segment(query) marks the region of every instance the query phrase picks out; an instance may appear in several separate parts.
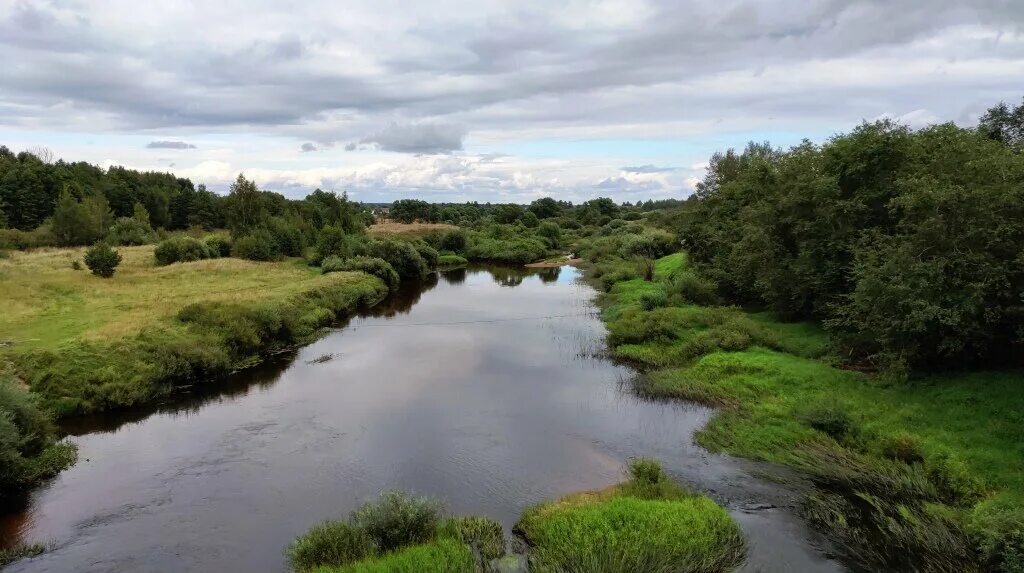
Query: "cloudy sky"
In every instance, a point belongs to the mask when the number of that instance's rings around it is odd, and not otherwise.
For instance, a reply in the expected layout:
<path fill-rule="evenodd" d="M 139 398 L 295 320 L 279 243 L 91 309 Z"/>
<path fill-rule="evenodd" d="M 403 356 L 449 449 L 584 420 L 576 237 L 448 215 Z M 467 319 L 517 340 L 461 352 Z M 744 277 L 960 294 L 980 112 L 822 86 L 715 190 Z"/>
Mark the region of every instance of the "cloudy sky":
<path fill-rule="evenodd" d="M 430 2 L 387 0 L 272 2 L 241 0 L 182 2 L 0 0 L 0 143 L 17 150 L 42 144 L 66 159 L 170 171 L 221 191 L 240 172 L 285 195 L 300 196 L 315 187 L 348 191 L 358 200 L 375 201 L 414 196 L 432 200 L 528 201 L 547 195 L 578 201 L 601 195 L 624 200 L 686 196 L 711 152 L 761 139 L 787 147 L 805 137 L 819 141 L 859 123 L 888 115 L 916 127 L 946 120 L 969 125 L 991 104 L 1024 96 L 1024 0 L 434 0 Z"/>

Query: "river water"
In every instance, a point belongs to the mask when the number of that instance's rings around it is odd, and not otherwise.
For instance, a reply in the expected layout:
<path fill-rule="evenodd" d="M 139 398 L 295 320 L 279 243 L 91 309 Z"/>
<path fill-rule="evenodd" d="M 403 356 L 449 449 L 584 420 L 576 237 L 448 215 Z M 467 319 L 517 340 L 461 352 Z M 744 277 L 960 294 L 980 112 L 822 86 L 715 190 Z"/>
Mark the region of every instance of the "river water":
<path fill-rule="evenodd" d="M 44 555 L 12 564 L 7 571 L 27 572 L 114 571 L 164 572 L 209 571 L 281 572 L 287 570 L 282 551 L 293 538 L 321 520 L 341 517 L 385 489 L 398 488 L 442 499 L 451 513 L 486 515 L 500 520 L 508 531 L 526 506 L 576 491 L 602 488 L 624 479 L 624 462 L 635 456 L 657 456 L 673 476 L 724 503 L 740 523 L 751 545 L 744 571 L 840 571 L 838 563 L 826 557 L 820 541 L 793 515 L 794 495 L 757 477 L 758 470 L 746 462 L 704 452 L 691 438 L 712 413 L 701 406 L 640 400 L 627 390 L 634 371 L 601 357 L 604 329 L 593 305 L 594 290 L 579 281 L 578 270 L 567 268 L 535 270 L 482 268 L 444 272 L 341 325 L 313 345 L 234 376 L 211 393 L 197 392 L 149 411 L 83 420 L 65 428 L 79 447 L 80 462 L 34 494 L 21 511 L 0 517 L 0 543 L 49 542 L 53 548 Z"/>

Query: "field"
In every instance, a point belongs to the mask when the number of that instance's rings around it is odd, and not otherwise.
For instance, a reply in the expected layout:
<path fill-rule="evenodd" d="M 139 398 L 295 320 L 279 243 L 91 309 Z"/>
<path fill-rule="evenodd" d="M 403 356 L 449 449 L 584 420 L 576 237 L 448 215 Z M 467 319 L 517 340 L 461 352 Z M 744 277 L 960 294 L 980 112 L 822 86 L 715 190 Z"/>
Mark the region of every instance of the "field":
<path fill-rule="evenodd" d="M 382 235 L 393 235 L 412 238 L 417 238 L 436 231 L 443 231 L 454 230 L 458 228 L 457 226 L 440 223 L 403 223 L 388 221 L 374 224 L 368 230 L 371 235 L 379 236 Z"/>
<path fill-rule="evenodd" d="M 151 246 L 120 248 L 124 259 L 111 279 L 103 279 L 71 266 L 82 257 L 83 249 L 50 249 L 12 253 L 0 262 L 0 288 L 5 294 L 5 314 L 0 326 L 0 357 L 14 364 L 15 374 L 43 396 L 44 400 L 60 414 L 95 411 L 134 405 L 165 395 L 173 384 L 193 379 L 204 380 L 258 359 L 263 354 L 307 340 L 321 327 L 360 305 L 374 303 L 387 292 L 381 281 L 361 273 L 334 273 L 323 275 L 300 260 L 260 263 L 231 258 L 206 260 L 155 267 Z"/>

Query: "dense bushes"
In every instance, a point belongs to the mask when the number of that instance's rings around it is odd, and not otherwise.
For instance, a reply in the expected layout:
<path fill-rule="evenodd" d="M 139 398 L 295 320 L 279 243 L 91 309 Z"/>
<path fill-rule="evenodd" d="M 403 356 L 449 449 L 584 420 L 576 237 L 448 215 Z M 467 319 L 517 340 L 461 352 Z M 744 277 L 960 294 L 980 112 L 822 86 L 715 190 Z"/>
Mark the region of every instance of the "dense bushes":
<path fill-rule="evenodd" d="M 211 258 L 219 256 L 219 246 L 217 251 L 213 251 L 208 244 L 190 237 L 173 237 L 160 242 L 154 250 L 154 257 L 157 265 L 167 265 L 179 262 L 188 262 Z"/>
<path fill-rule="evenodd" d="M 129 217 L 122 217 L 117 219 L 111 227 L 106 239 L 111 245 L 128 246 L 149 244 L 155 242 L 157 238 L 156 234 L 148 223 Z"/>
<path fill-rule="evenodd" d="M 225 237 L 218 235 L 214 235 L 207 237 L 204 241 L 212 257 L 226 257 L 230 256 L 232 246 L 230 240 Z"/>
<path fill-rule="evenodd" d="M 343 271 L 361 271 L 381 279 L 391 289 L 397 287 L 400 281 L 400 277 L 390 264 L 381 258 L 361 257 L 355 257 L 348 259 L 342 259 L 338 257 L 329 257 L 321 263 L 321 269 L 323 273 L 327 273 Z"/>
<path fill-rule="evenodd" d="M 363 247 L 367 256 L 382 259 L 390 264 L 403 280 L 410 279 L 416 280 L 425 275 L 429 270 L 426 262 L 414 246 L 409 242 L 393 239 L 371 240 Z"/>
<path fill-rule="evenodd" d="M 87 250 L 83 258 L 86 265 L 93 274 L 105 278 L 112 277 L 116 268 L 120 263 L 122 258 L 120 254 L 105 243 L 100 243 Z"/>
<path fill-rule="evenodd" d="M 49 416 L 40 407 L 36 397 L 25 390 L 16 386 L 8 374 L 0 374 L 0 502 L 6 502 L 42 480 L 53 476 L 73 462 L 75 458 L 74 446 L 55 442 L 56 430 Z"/>
<path fill-rule="evenodd" d="M 1024 305 L 1024 267 L 1019 258 L 1024 246 L 1024 155 L 973 131 L 943 124 L 916 132 L 885 122 L 863 125 L 820 146 L 805 143 L 785 152 L 756 144 L 741 153 L 716 154 L 706 179 L 698 188 L 699 199 L 681 227 L 687 248 L 701 269 L 730 301 L 764 303 L 787 315 L 822 318 L 850 356 L 888 366 L 932 367 L 1024 362 Z"/>
<path fill-rule="evenodd" d="M 281 250 L 274 236 L 268 231 L 264 229 L 258 229 L 248 234 L 243 236 L 235 240 L 232 247 L 232 255 L 239 258 L 255 261 L 270 261 L 279 259 L 281 255 Z"/>

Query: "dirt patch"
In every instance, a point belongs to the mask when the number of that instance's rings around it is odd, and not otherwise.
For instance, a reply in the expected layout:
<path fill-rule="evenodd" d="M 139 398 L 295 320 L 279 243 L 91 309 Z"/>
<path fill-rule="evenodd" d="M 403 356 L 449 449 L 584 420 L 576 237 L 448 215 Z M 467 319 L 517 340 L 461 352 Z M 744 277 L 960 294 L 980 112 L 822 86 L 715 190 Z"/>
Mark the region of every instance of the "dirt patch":
<path fill-rule="evenodd" d="M 566 255 L 566 256 L 533 263 L 526 264 L 526 268 L 553 268 L 565 266 L 577 266 L 582 263 L 582 258 L 575 258 L 570 255 Z"/>

